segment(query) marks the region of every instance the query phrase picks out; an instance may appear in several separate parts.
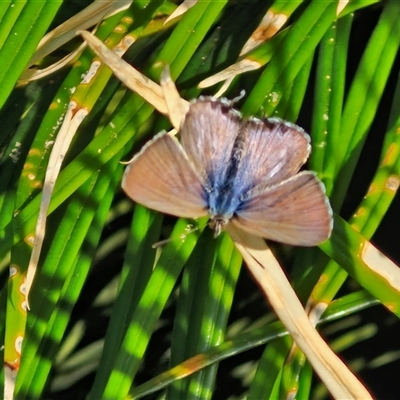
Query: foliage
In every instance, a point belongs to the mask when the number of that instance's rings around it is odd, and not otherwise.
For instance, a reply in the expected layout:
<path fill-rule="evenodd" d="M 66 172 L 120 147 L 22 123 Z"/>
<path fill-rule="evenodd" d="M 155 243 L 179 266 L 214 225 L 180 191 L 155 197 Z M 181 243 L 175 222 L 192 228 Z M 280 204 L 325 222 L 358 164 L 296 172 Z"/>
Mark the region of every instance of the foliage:
<path fill-rule="evenodd" d="M 277 321 L 241 265 L 241 259 L 227 234 L 215 240 L 203 221 L 176 220 L 131 203 L 120 190 L 123 164 L 144 142 L 169 124 L 136 94 L 127 91 L 103 64 L 90 83 L 80 83 L 95 57 L 89 48 L 82 50 L 75 62 L 35 82 L 18 82 L 44 33 L 78 12 L 67 4 L 50 1 L 0 4 L 0 86 L 0 122 L 0 251 L 2 284 L 0 313 L 2 333 L 6 348 L 14 348 L 15 338 L 23 336 L 22 360 L 15 387 L 18 398 L 137 398 L 163 387 L 168 398 L 240 398 L 245 392 L 250 399 L 286 397 L 295 390 L 298 398 L 323 398 L 327 396 L 300 351 L 289 357 L 292 343 L 281 323 Z M 393 218 L 383 219 L 393 201 L 399 183 L 399 41 L 399 2 L 353 1 L 337 16 L 336 1 L 287 2 L 283 1 L 200 2 L 180 17 L 164 25 L 166 18 L 176 9 L 174 1 L 140 1 L 101 22 L 95 34 L 112 48 L 126 37 L 135 39 L 124 58 L 157 83 L 163 66 L 167 62 L 183 98 L 191 99 L 200 95 L 199 82 L 236 62 L 241 49 L 268 10 L 289 17 L 281 31 L 242 58 L 258 63 L 261 68 L 235 77 L 225 96 L 235 98 L 243 88 L 247 94 L 240 104 L 244 115 L 277 115 L 311 130 L 313 150 L 309 165 L 324 182 L 337 218 L 333 238 L 319 248 L 299 249 L 275 244 L 273 249 L 286 268 L 300 300 L 330 305 L 319 321 L 330 345 L 349 362 L 377 397 L 395 398 L 396 382 L 380 384 L 372 375 L 383 373 L 399 358 L 395 334 L 399 330 L 400 300 L 398 284 L 363 262 L 361 245 L 380 229 L 380 244 L 391 257 L 399 257 L 396 246 L 390 247 L 390 231 L 397 227 Z M 37 220 L 44 177 L 52 146 L 71 99 L 88 112 L 71 143 L 53 192 L 39 266 L 30 295 L 25 333 L 19 292 L 32 250 L 31 241 Z M 36 68 L 46 67 L 81 44 L 79 36 L 34 64 Z M 8 279 L 10 265 L 16 267 L 16 278 Z M 155 249 L 153 244 L 168 237 L 172 239 Z M 195 224 L 198 229 L 187 234 L 187 226 Z M 217 90 L 212 86 L 201 93 L 213 94 Z M 390 210 L 398 216 L 398 205 Z"/>

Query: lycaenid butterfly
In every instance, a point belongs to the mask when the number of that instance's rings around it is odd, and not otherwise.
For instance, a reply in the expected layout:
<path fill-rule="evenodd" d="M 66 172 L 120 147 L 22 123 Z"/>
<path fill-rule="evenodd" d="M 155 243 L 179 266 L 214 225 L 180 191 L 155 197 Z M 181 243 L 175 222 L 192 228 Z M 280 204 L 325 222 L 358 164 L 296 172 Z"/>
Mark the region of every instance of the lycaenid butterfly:
<path fill-rule="evenodd" d="M 217 236 L 229 222 L 252 234 L 292 245 L 313 246 L 329 238 L 332 228 L 332 211 L 326 196 L 324 187 L 313 171 L 298 171 L 306 161 L 311 151 L 309 135 L 296 125 L 277 118 L 259 119 L 255 118 L 243 119 L 227 100 L 201 97 L 192 102 L 181 125 L 180 134 L 181 143 L 175 138 L 164 132 L 157 135 L 131 161 L 125 172 L 122 187 L 133 200 L 152 209 L 177 216 L 195 218 L 209 215 L 211 224 Z"/>

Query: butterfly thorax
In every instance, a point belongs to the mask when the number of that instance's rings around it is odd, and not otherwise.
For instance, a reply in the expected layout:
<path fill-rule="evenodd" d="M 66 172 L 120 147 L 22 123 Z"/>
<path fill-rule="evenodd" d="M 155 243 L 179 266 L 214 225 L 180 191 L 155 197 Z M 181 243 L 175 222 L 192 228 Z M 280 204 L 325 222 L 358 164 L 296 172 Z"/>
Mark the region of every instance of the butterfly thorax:
<path fill-rule="evenodd" d="M 216 238 L 225 227 L 234 215 L 240 204 L 239 196 L 232 195 L 232 188 L 227 187 L 225 188 L 221 188 L 221 190 L 215 189 L 210 195 L 208 200 L 209 208 L 208 212 L 210 217 L 210 225 L 213 230 L 214 228 L 215 236 Z"/>
<path fill-rule="evenodd" d="M 209 206 L 209 213 L 211 221 L 211 225 L 215 232 L 215 236 L 218 236 L 221 231 L 234 215 L 241 205 L 243 197 L 249 191 L 249 182 L 241 182 L 239 171 L 241 169 L 243 158 L 243 149 L 246 138 L 246 132 L 243 130 L 238 133 L 232 151 L 229 164 L 216 176 L 208 176 L 211 183 L 207 201 Z"/>

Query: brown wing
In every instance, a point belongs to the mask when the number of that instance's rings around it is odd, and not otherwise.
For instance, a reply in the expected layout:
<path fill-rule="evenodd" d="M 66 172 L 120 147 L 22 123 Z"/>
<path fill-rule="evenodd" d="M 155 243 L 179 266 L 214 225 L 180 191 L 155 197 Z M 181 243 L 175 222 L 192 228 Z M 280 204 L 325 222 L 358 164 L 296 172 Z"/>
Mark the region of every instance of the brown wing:
<path fill-rule="evenodd" d="M 323 185 L 313 172 L 302 172 L 270 188 L 256 187 L 251 193 L 248 199 L 242 203 L 232 221 L 236 225 L 246 231 L 258 236 L 289 244 L 303 246 L 314 246 L 329 238 L 332 228 L 332 210 L 326 197 Z"/>
<path fill-rule="evenodd" d="M 165 213 L 181 217 L 195 218 L 207 215 L 207 206 L 204 196 L 204 190 L 201 178 L 196 172 L 178 141 L 165 133 L 161 133 L 145 146 L 139 154 L 135 156 L 125 171 L 122 183 L 122 187 L 133 200 L 150 208 Z"/>
<path fill-rule="evenodd" d="M 270 186 L 277 184 L 296 174 L 307 159 L 311 149 L 309 136 L 306 132 L 296 125 L 276 118 L 272 118 L 263 120 L 252 118 L 245 122 L 241 131 L 238 137 L 238 147 L 241 154 L 240 163 L 236 179 L 241 183 L 246 182 L 251 188 L 262 184 Z"/>
<path fill-rule="evenodd" d="M 189 158 L 192 162 L 196 170 L 208 185 L 208 187 L 217 187 L 223 183 L 229 165 L 231 161 L 232 149 L 237 135 L 242 124 L 241 118 L 239 113 L 231 107 L 228 101 L 223 99 L 214 99 L 210 97 L 202 97 L 192 102 L 183 122 L 180 131 L 182 145 Z"/>

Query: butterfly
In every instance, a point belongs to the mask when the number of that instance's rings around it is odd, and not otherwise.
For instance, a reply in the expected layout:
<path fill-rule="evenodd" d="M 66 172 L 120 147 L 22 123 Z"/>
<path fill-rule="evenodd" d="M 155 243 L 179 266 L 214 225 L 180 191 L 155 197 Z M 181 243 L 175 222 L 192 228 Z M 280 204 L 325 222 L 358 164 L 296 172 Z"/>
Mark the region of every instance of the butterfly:
<path fill-rule="evenodd" d="M 251 234 L 287 244 L 303 246 L 314 246 L 329 238 L 332 228 L 332 211 L 323 185 L 314 172 L 299 171 L 308 158 L 311 150 L 309 135 L 297 125 L 277 118 L 253 118 L 243 119 L 240 113 L 234 109 L 228 100 L 209 97 L 201 97 L 192 101 L 179 130 L 181 142 L 165 132 L 158 133 L 132 160 L 123 175 L 122 188 L 134 201 L 154 210 L 180 217 L 195 218 L 207 216 L 217 237 L 229 222 Z"/>

